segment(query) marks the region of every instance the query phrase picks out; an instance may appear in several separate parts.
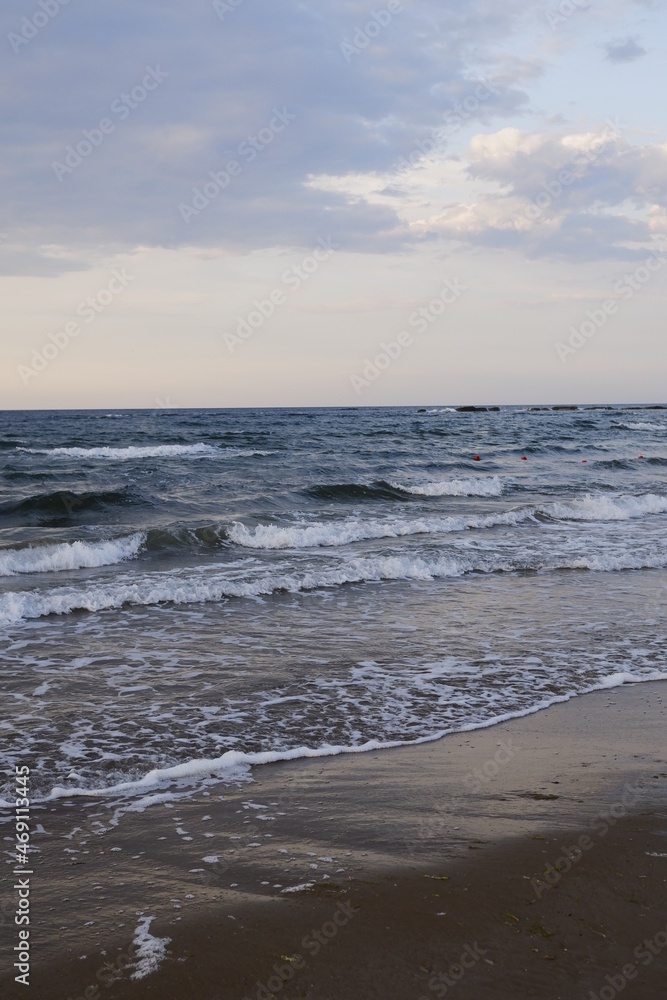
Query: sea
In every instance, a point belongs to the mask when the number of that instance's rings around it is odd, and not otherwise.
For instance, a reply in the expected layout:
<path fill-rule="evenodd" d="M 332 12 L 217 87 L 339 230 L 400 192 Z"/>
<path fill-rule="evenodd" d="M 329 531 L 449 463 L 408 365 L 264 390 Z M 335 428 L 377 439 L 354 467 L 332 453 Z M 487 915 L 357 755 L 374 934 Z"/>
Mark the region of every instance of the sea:
<path fill-rule="evenodd" d="M 30 766 L 33 802 L 87 796 L 132 807 L 138 803 L 194 794 L 211 783 L 248 781 L 270 761 L 372 750 L 422 742 L 495 724 L 595 690 L 667 678 L 667 406 L 506 407 L 474 410 L 427 406 L 399 408 L 0 412 L 0 742 L 4 751 L 0 806 L 14 804 L 14 767 Z"/>

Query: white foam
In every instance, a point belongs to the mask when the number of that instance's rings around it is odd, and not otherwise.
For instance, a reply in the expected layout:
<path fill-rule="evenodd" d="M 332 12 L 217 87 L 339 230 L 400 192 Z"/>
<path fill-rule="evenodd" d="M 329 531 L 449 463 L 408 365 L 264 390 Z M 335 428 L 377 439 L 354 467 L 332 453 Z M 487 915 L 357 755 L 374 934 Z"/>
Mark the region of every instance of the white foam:
<path fill-rule="evenodd" d="M 89 543 L 81 541 L 41 546 L 32 546 L 19 549 L 0 549 L 0 576 L 46 573 L 100 567 L 114 565 L 135 557 L 141 549 L 145 541 L 145 534 L 136 533 L 130 536 L 99 542 Z"/>
<path fill-rule="evenodd" d="M 654 670 L 635 674 L 630 671 L 616 671 L 579 690 L 560 695 L 553 694 L 530 705 L 497 714 L 483 721 L 457 722 L 450 726 L 413 739 L 389 740 L 371 739 L 359 745 L 338 745 L 324 744 L 318 747 L 303 746 L 281 751 L 246 752 L 231 750 L 217 758 L 195 759 L 168 768 L 154 769 L 141 778 L 99 788 L 54 788 L 45 800 L 78 797 L 103 797 L 140 794 L 145 797 L 147 791 L 166 785 L 183 784 L 195 785 L 204 778 L 213 778 L 226 782 L 252 781 L 251 767 L 302 759 L 311 759 L 349 754 L 358 754 L 404 746 L 414 746 L 433 742 L 453 733 L 472 732 L 531 715 L 557 704 L 567 702 L 580 695 L 602 690 L 610 690 L 626 684 L 667 681 L 667 671 Z"/>
<path fill-rule="evenodd" d="M 351 518 L 291 526 L 268 524 L 249 528 L 241 523 L 234 523 L 228 531 L 229 539 L 243 547 L 262 550 L 296 549 L 339 546 L 365 540 L 458 532 L 474 529 L 487 529 L 503 525 L 512 526 L 533 519 L 538 512 L 557 519 L 589 521 L 619 521 L 667 512 L 667 497 L 655 495 L 613 497 L 588 495 L 565 503 L 544 504 L 484 515 L 402 519 Z"/>
<path fill-rule="evenodd" d="M 280 574 L 264 574 L 255 579 L 235 579 L 234 566 L 205 574 L 194 571 L 176 571 L 121 578 L 113 582 L 89 585 L 85 588 L 59 587 L 43 590 L 7 592 L 0 596 L 0 625 L 54 614 L 61 615 L 77 610 L 97 611 L 121 608 L 125 605 L 151 606 L 162 603 L 193 604 L 219 601 L 226 597 L 255 597 L 268 595 L 280 590 L 292 593 L 367 581 L 396 580 L 429 580 L 435 577 L 459 576 L 473 568 L 470 562 L 445 557 L 431 562 L 407 556 L 382 557 L 352 560 L 332 569 L 323 567 L 299 573 L 294 570 Z"/>
<path fill-rule="evenodd" d="M 581 556 L 568 550 L 527 554 L 478 548 L 432 558 L 409 554 L 354 558 L 305 570 L 286 565 L 281 572 L 268 572 L 260 566 L 254 570 L 243 562 L 194 570 L 177 570 L 119 577 L 110 582 L 88 584 L 84 587 L 67 586 L 21 591 L 10 591 L 0 595 L 0 626 L 54 614 L 61 615 L 77 610 L 98 611 L 121 608 L 125 605 L 146 606 L 168 603 L 187 605 L 220 601 L 224 598 L 260 597 L 280 591 L 292 593 L 338 587 L 346 584 L 395 580 L 430 581 L 435 579 L 459 577 L 472 572 L 508 572 L 528 570 L 591 569 L 603 571 L 667 567 L 667 550 L 653 546 L 643 552 L 634 546 L 626 552 L 613 549 Z"/>
<path fill-rule="evenodd" d="M 406 485 L 398 483 L 390 483 L 395 488 L 416 495 L 436 497 L 445 496 L 474 496 L 487 497 L 500 496 L 504 489 L 504 485 L 498 476 L 480 478 L 474 477 L 446 480 L 441 480 L 419 484 Z"/>
<path fill-rule="evenodd" d="M 614 425 L 619 429 L 649 431 L 662 431 L 667 430 L 667 424 L 659 424 L 651 422 L 643 422 L 630 422 L 626 423 L 620 422 Z"/>
<path fill-rule="evenodd" d="M 658 569 L 667 567 L 667 553 L 650 556 L 628 553 L 617 553 L 613 552 L 593 554 L 573 559 L 563 568 L 579 570 L 588 570 L 600 572 L 616 572 L 626 570 Z"/>
<path fill-rule="evenodd" d="M 588 494 L 582 498 L 563 503 L 555 503 L 542 506 L 541 510 L 557 518 L 586 521 L 625 521 L 649 515 L 667 513 L 667 497 L 655 494 L 647 494 L 639 496 L 609 496 Z"/>
<path fill-rule="evenodd" d="M 143 446 L 83 448 L 79 447 L 65 447 L 50 449 L 18 449 L 31 453 L 59 457 L 121 461 L 151 458 L 166 458 L 183 457 L 202 458 L 209 457 L 226 458 L 264 456 L 271 454 L 270 452 L 252 449 L 230 448 L 220 448 L 201 443 L 190 445 L 159 445 Z"/>
<path fill-rule="evenodd" d="M 157 917 L 150 916 L 143 919 L 136 929 L 134 938 L 135 954 L 134 970 L 131 977 L 134 980 L 140 980 L 155 972 L 166 957 L 167 945 L 171 942 L 170 938 L 157 938 L 150 934 L 149 929 L 150 925 Z"/>
<path fill-rule="evenodd" d="M 365 540 L 392 538 L 423 534 L 437 534 L 463 531 L 474 528 L 489 528 L 500 525 L 513 525 L 533 517 L 535 509 L 531 507 L 491 515 L 469 516 L 452 516 L 443 518 L 389 519 L 363 519 L 353 518 L 314 523 L 302 526 L 259 525 L 251 529 L 240 523 L 235 523 L 228 531 L 228 538 L 242 547 L 268 550 L 339 546 Z"/>

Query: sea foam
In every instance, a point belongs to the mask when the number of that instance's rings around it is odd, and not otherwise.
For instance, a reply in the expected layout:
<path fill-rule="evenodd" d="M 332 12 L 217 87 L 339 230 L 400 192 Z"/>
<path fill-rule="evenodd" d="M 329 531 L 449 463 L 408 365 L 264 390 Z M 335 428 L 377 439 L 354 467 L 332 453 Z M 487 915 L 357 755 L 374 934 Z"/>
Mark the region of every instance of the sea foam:
<path fill-rule="evenodd" d="M 480 478 L 474 477 L 432 481 L 427 483 L 406 485 L 395 483 L 391 483 L 394 487 L 408 493 L 421 496 L 439 497 L 444 496 L 469 496 L 490 497 L 499 496 L 503 493 L 504 485 L 498 476 Z"/>
<path fill-rule="evenodd" d="M 80 541 L 66 543 L 0 550 L 0 576 L 12 576 L 22 574 L 35 574 L 92 568 L 114 565 L 135 557 L 141 549 L 145 540 L 145 535 L 139 532 L 127 537 L 91 543 Z"/>
<path fill-rule="evenodd" d="M 408 554 L 359 557 L 304 569 L 286 565 L 276 572 L 257 569 L 253 575 L 245 565 L 208 566 L 205 571 L 182 570 L 121 577 L 112 582 L 92 584 L 83 587 L 67 586 L 4 593 L 0 597 L 0 626 L 51 615 L 65 615 L 77 610 L 97 611 L 121 608 L 126 605 L 149 606 L 164 604 L 186 605 L 219 601 L 228 598 L 251 598 L 271 595 L 279 591 L 291 593 L 334 588 L 349 584 L 389 581 L 431 581 L 437 579 L 460 577 L 474 572 L 487 573 L 591 569 L 606 572 L 667 567 L 667 548 L 654 548 L 649 551 L 618 551 L 610 549 L 579 556 L 569 550 L 530 554 L 514 554 L 510 551 L 472 550 L 443 555 L 435 558 Z"/>
<path fill-rule="evenodd" d="M 220 448 L 202 443 L 188 445 L 162 445 L 88 448 L 74 447 L 62 447 L 51 449 L 18 449 L 26 452 L 54 457 L 77 458 L 81 459 L 122 461 L 151 458 L 176 458 L 180 457 L 203 458 L 209 457 L 226 458 L 262 456 L 269 455 L 270 452 L 254 449 L 230 448 Z"/>

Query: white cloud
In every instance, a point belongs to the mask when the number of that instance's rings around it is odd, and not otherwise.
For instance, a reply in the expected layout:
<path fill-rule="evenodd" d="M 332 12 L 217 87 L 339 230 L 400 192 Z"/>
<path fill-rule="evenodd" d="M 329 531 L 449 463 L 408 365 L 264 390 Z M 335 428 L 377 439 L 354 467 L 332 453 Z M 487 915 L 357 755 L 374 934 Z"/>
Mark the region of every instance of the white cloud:
<path fill-rule="evenodd" d="M 634 253 L 636 246 L 651 245 L 655 237 L 667 236 L 664 221 L 667 204 L 667 143 L 633 145 L 611 124 L 594 131 L 553 134 L 523 132 L 516 128 L 507 128 L 493 134 L 474 136 L 464 157 L 468 177 L 483 187 L 475 198 L 466 203 L 451 202 L 411 227 L 423 236 L 430 234 L 488 246 L 521 247 L 532 256 L 572 254 L 574 237 L 580 241 L 575 253 L 593 259 Z"/>

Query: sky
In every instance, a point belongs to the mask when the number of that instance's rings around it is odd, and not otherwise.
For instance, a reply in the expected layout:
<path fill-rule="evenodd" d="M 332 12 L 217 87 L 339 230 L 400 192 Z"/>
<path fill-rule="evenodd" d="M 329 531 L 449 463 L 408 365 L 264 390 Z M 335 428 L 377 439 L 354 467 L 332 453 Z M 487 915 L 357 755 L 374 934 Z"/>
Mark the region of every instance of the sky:
<path fill-rule="evenodd" d="M 657 0 L 308 0 L 5 0 L 0 15 L 2 129 L 0 245 L 0 408 L 319 406 L 664 401 L 667 361 L 664 327 L 667 268 L 666 4 Z"/>

